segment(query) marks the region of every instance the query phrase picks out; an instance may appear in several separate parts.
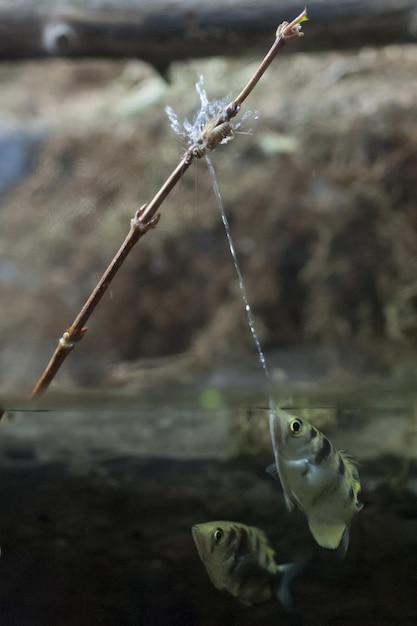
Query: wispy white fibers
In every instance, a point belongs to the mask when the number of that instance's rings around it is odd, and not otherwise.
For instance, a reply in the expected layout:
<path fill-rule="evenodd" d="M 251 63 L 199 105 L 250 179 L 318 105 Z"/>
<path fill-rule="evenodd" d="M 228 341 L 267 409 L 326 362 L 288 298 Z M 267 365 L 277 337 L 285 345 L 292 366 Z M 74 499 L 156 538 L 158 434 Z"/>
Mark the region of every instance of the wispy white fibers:
<path fill-rule="evenodd" d="M 196 84 L 196 89 L 199 96 L 201 105 L 199 110 L 191 122 L 187 119 L 180 123 L 176 114 L 169 106 L 165 109 L 170 121 L 171 126 L 175 133 L 187 141 L 188 146 L 194 144 L 210 119 L 217 115 L 224 110 L 230 101 L 230 97 L 220 100 L 209 101 L 203 85 L 203 78 L 201 74 Z M 213 164 L 207 153 L 205 157 L 211 177 L 214 192 L 221 215 L 236 273 L 238 278 L 240 290 L 249 326 L 267 382 L 271 384 L 271 378 L 262 347 L 256 331 L 255 323 L 251 307 L 248 298 L 246 288 L 231 234 L 230 226 L 226 216 Z M 256 112 L 248 111 L 238 123 L 234 124 L 234 130 L 240 128 L 243 121 L 249 117 L 258 117 Z M 270 397 L 270 408 L 273 401 Z"/>
<path fill-rule="evenodd" d="M 218 185 L 214 167 L 208 155 L 205 157 L 210 173 L 214 192 L 221 215 L 227 238 L 236 273 L 238 278 L 241 295 L 243 300 L 247 317 L 249 327 L 256 347 L 261 365 L 263 369 L 268 382 L 272 382 L 262 347 L 256 331 L 255 323 L 251 307 L 248 298 L 246 288 L 243 277 L 237 257 L 235 248 L 231 234 L 230 226 L 226 216 L 219 187 Z"/>
<path fill-rule="evenodd" d="M 202 75 L 199 75 L 196 85 L 196 90 L 200 100 L 200 108 L 191 122 L 187 118 L 182 122 L 178 121 L 178 117 L 171 107 L 166 107 L 165 110 L 168 116 L 172 128 L 176 134 L 185 139 L 188 145 L 192 145 L 195 143 L 208 122 L 226 108 L 232 97 L 228 96 L 222 99 L 209 101 L 204 86 L 204 80 Z M 250 117 L 257 119 L 257 112 L 249 111 L 242 116 L 241 121 L 232 124 L 235 131 L 241 128 L 243 121 Z"/>

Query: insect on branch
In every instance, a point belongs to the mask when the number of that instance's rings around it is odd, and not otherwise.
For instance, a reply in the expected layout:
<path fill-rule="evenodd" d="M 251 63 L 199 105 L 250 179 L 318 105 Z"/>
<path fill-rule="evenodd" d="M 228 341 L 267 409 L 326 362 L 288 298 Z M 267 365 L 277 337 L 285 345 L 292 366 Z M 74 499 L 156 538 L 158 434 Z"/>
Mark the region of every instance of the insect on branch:
<path fill-rule="evenodd" d="M 31 396 L 33 398 L 42 394 L 49 386 L 62 364 L 77 342 L 83 338 L 87 330 L 86 323 L 135 244 L 150 229 L 156 226 L 160 216 L 157 212 L 164 201 L 195 159 L 199 159 L 219 145 L 230 141 L 234 136 L 232 120 L 239 112 L 243 103 L 252 91 L 278 52 L 286 42 L 303 36 L 301 29 L 302 22 L 307 20 L 307 13 L 305 9 L 300 15 L 291 22 L 284 22 L 277 28 L 275 41 L 250 80 L 238 96 L 206 124 L 195 141 L 189 146 L 181 160 L 151 201 L 140 208 L 132 219 L 129 231 L 123 243 L 72 324 L 63 334 L 46 368 L 33 389 Z"/>

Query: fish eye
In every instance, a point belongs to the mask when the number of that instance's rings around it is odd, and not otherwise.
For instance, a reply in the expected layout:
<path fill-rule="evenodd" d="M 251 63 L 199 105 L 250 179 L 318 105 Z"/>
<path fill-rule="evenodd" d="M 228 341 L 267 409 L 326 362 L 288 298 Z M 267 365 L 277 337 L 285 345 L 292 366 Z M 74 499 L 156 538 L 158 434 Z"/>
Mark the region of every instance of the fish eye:
<path fill-rule="evenodd" d="M 217 528 L 214 532 L 214 539 L 217 545 L 220 542 L 224 534 L 222 529 L 221 528 Z"/>
<path fill-rule="evenodd" d="M 295 436 L 295 437 L 299 436 L 302 432 L 303 428 L 303 423 L 300 419 L 296 418 L 291 421 L 289 425 L 290 430 L 291 434 Z"/>

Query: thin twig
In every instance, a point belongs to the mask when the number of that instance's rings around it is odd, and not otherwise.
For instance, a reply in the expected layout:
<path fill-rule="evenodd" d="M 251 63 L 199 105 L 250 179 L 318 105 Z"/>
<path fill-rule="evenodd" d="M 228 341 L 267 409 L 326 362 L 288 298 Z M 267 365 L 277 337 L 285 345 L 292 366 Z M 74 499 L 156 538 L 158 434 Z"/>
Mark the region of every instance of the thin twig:
<path fill-rule="evenodd" d="M 33 389 L 31 396 L 33 398 L 42 394 L 48 387 L 66 358 L 77 342 L 81 340 L 87 330 L 85 324 L 98 304 L 116 274 L 132 249 L 142 236 L 151 228 L 155 227 L 159 219 L 157 212 L 163 202 L 190 166 L 194 159 L 198 159 L 222 143 L 233 137 L 233 128 L 231 121 L 239 112 L 242 104 L 254 88 L 278 52 L 287 41 L 302 36 L 301 23 L 307 19 L 307 13 L 305 9 L 297 18 L 290 23 L 285 22 L 279 26 L 276 32 L 276 39 L 255 73 L 241 92 L 225 109 L 207 123 L 196 140 L 187 150 L 180 162 L 154 197 L 149 204 L 145 205 L 138 210 L 131 222 L 130 230 L 123 243 L 86 302 L 71 326 L 63 334 L 46 368 Z"/>

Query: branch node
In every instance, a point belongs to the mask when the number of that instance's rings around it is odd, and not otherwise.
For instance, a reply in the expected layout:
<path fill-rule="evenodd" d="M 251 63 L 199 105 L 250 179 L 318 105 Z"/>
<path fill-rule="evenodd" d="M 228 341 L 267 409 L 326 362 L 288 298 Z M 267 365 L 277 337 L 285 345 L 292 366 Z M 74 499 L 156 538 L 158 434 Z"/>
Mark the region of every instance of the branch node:
<path fill-rule="evenodd" d="M 146 213 L 147 204 L 145 204 L 136 211 L 134 218 L 131 219 L 131 227 L 135 230 L 144 235 L 150 228 L 155 228 L 160 218 L 160 214 L 155 215 L 151 219 L 144 221 L 142 218 Z"/>
<path fill-rule="evenodd" d="M 234 138 L 233 126 L 230 121 L 223 121 L 223 114 L 210 120 L 203 129 L 200 135 L 194 144 L 189 149 L 195 158 L 202 158 L 207 152 L 207 151 L 215 149 L 220 144 L 225 144 Z"/>
<path fill-rule="evenodd" d="M 70 341 L 71 337 L 71 334 L 67 331 L 65 332 L 64 332 L 62 337 L 59 340 L 59 345 L 60 345 L 62 349 L 69 351 L 73 349 L 75 344 L 73 341 Z"/>
<path fill-rule="evenodd" d="M 76 343 L 80 341 L 84 336 L 88 329 L 87 327 L 83 327 L 79 330 L 74 330 L 71 337 L 74 343 Z"/>
<path fill-rule="evenodd" d="M 59 345 L 65 350 L 69 351 L 73 349 L 76 343 L 78 343 L 84 336 L 88 329 L 87 327 L 82 327 L 79 331 L 75 325 L 66 330 L 63 335 L 59 341 Z"/>

